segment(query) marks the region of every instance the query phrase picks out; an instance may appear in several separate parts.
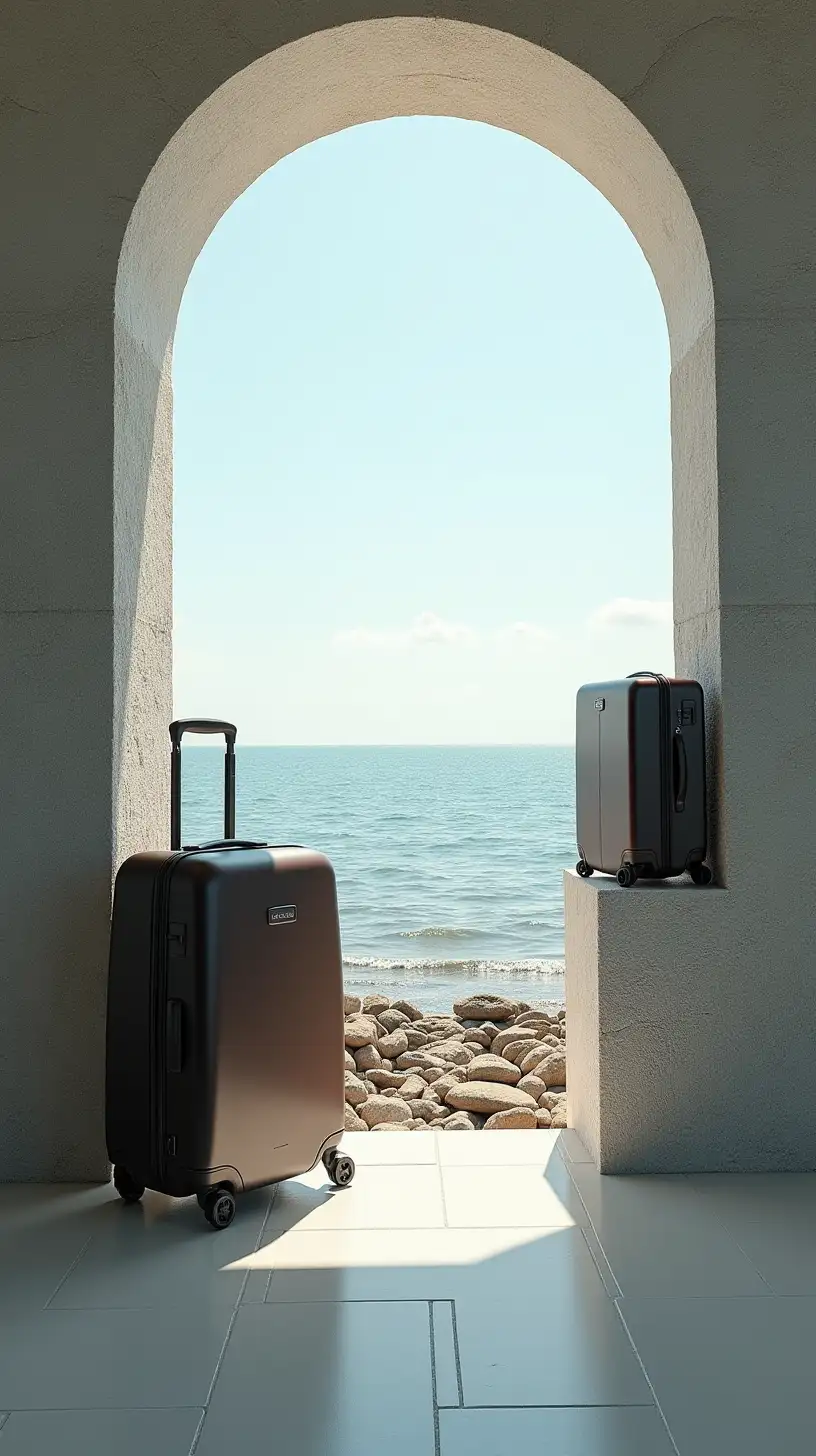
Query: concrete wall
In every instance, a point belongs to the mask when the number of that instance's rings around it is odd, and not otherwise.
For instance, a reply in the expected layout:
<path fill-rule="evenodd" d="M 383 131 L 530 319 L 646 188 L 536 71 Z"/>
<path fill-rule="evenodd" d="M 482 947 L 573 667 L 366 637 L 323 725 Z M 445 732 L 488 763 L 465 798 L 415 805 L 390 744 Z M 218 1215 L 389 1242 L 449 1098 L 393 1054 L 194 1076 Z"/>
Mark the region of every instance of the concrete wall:
<path fill-rule="evenodd" d="M 813 441 L 813 74 L 816 32 L 811 6 L 798 0 L 734 0 L 727 17 L 698 0 L 539 5 L 518 0 L 435 0 L 436 15 L 489 28 L 406 20 L 309 37 L 336 25 L 387 16 L 387 7 L 344 0 L 273 6 L 253 0 L 203 7 L 188 0 L 79 0 L 46 10 L 16 2 L 0 47 L 1 454 L 0 669 L 5 692 L 0 763 L 0 1108 L 0 1177 L 103 1176 L 102 1097 L 105 946 L 111 870 L 126 851 L 166 841 L 165 736 L 170 704 L 170 355 L 177 302 L 195 255 L 223 209 L 268 164 L 314 135 L 376 116 L 441 110 L 513 127 L 557 150 L 607 193 L 639 238 L 661 288 L 672 342 L 677 660 L 709 688 L 719 891 L 619 893 L 591 882 L 569 887 L 568 938 L 574 1117 L 606 1166 L 812 1166 L 816 1083 L 812 901 L 802 887 L 814 865 L 814 728 L 808 700 L 815 637 Z M 637 1018 L 647 931 L 651 990 L 647 1072 L 607 1054 L 622 1005 Z M 688 963 L 709 969 L 709 996 L 692 1032 L 677 1032 L 677 1001 L 657 994 Z M 713 1081 L 720 1125 L 693 1115 L 671 1144 L 648 1113 L 653 1104 L 674 1118 L 699 1095 L 702 1068 Z M 618 1110 L 630 1101 L 641 1132 L 628 1140 Z M 671 1045 L 671 1096 L 656 1096 Z M 404 0 L 393 10 L 420 16 L 424 7 Z"/>

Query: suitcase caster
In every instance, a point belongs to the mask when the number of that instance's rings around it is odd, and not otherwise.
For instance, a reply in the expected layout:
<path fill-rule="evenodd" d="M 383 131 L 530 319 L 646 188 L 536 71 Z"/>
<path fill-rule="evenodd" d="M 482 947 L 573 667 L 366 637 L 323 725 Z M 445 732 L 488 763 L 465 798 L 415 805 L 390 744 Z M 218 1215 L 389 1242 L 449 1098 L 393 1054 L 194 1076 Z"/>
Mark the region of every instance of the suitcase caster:
<path fill-rule="evenodd" d="M 713 880 L 713 873 L 709 866 L 703 862 L 694 862 L 689 867 L 689 874 L 693 882 L 697 885 L 707 886 L 711 884 Z"/>
<path fill-rule="evenodd" d="M 145 1191 L 145 1187 L 137 1182 L 122 1165 L 115 1165 L 113 1172 L 113 1181 L 115 1189 L 124 1202 L 128 1204 L 134 1204 L 140 1201 Z"/>
<path fill-rule="evenodd" d="M 624 888 L 628 888 L 632 886 L 636 883 L 638 876 L 636 868 L 630 864 L 624 864 L 619 869 L 616 876 L 618 884 Z"/>
<path fill-rule="evenodd" d="M 584 859 L 580 859 L 576 865 L 576 870 L 578 875 L 583 878 L 588 878 L 592 876 L 594 872 L 592 867 Z"/>
<path fill-rule="evenodd" d="M 339 1153 L 336 1149 L 332 1149 L 323 1156 L 324 1166 L 332 1182 L 339 1188 L 346 1187 L 352 1182 L 355 1172 L 355 1165 L 353 1160 L 348 1154 Z"/>
<path fill-rule="evenodd" d="M 236 1210 L 236 1200 L 230 1189 L 225 1187 L 218 1187 L 209 1190 L 205 1193 L 197 1195 L 197 1200 L 209 1224 L 215 1229 L 220 1231 L 227 1228 L 233 1221 Z"/>

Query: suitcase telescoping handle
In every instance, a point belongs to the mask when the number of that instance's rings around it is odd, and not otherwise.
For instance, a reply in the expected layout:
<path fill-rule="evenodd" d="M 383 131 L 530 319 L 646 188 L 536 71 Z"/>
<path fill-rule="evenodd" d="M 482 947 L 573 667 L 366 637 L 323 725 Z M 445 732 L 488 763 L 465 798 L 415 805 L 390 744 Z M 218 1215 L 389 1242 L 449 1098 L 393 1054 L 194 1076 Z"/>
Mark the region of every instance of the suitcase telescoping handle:
<path fill-rule="evenodd" d="M 230 841 L 234 840 L 235 832 L 235 743 L 237 732 L 235 725 L 224 721 L 204 719 L 175 720 L 170 726 L 171 754 L 171 851 L 181 850 L 181 744 L 183 735 L 187 733 L 224 735 L 226 742 L 224 781 L 224 839 Z"/>

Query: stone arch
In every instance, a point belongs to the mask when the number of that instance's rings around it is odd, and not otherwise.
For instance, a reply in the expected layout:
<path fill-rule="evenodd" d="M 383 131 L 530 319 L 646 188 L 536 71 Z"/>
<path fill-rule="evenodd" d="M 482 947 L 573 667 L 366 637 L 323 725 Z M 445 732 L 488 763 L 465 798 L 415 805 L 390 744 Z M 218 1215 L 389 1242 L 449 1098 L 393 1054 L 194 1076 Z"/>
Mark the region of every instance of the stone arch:
<path fill-rule="evenodd" d="M 223 84 L 187 119 L 165 148 L 143 185 L 125 233 L 117 277 L 115 304 L 114 590 L 115 654 L 114 792 L 115 858 L 166 838 L 166 727 L 171 707 L 172 346 L 180 300 L 193 263 L 218 219 L 253 181 L 282 157 L 315 139 L 350 126 L 399 115 L 454 115 L 520 133 L 560 156 L 602 192 L 628 223 L 653 271 L 666 313 L 671 355 L 675 644 L 678 670 L 700 677 L 718 700 L 719 640 L 710 640 L 719 599 L 712 281 L 700 226 L 680 179 L 651 135 L 621 101 L 588 74 L 537 45 L 489 28 L 458 21 L 400 18 L 359 22 L 312 34 L 263 56 Z"/>

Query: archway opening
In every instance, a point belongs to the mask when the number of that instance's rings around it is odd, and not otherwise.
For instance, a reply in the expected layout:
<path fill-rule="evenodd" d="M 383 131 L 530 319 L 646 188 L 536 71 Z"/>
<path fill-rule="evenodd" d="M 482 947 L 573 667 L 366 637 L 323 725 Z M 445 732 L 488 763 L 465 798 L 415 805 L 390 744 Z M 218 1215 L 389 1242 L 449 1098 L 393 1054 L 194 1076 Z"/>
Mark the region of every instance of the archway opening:
<path fill-rule="evenodd" d="M 338 873 L 347 992 L 385 995 L 439 1014 L 477 990 L 552 1007 L 564 1004 L 563 870 L 575 864 L 572 751 L 575 689 L 580 682 L 624 675 L 640 662 L 671 672 L 671 482 L 668 339 L 660 296 L 641 250 L 617 211 L 570 166 L 518 134 L 452 118 L 418 117 L 371 123 L 337 133 L 288 156 L 248 188 L 217 224 L 190 272 L 174 342 L 174 716 L 216 715 L 239 723 L 238 831 L 251 838 L 303 839 L 327 851 Z M 220 749 L 189 759 L 187 838 L 206 840 L 220 833 Z"/>
<path fill-rule="evenodd" d="M 678 668 L 717 688 L 720 644 L 700 635 L 694 620 L 704 621 L 703 634 L 716 630 L 706 609 L 717 600 L 716 471 L 714 443 L 713 329 L 710 277 L 700 230 L 680 181 L 655 143 L 625 107 L 588 76 L 540 48 L 488 30 L 455 22 L 404 19 L 364 23 L 314 35 L 265 57 L 227 83 L 190 117 L 163 153 L 142 190 L 125 239 L 117 287 L 116 453 L 115 458 L 117 686 L 116 723 L 118 816 L 116 854 L 165 840 L 167 786 L 165 738 L 171 695 L 172 348 L 179 305 L 191 269 L 214 225 L 246 187 L 282 157 L 311 141 L 359 123 L 396 116 L 449 115 L 484 122 L 526 136 L 571 164 L 613 204 L 637 238 L 657 282 L 666 316 L 671 358 L 675 649 Z"/>

